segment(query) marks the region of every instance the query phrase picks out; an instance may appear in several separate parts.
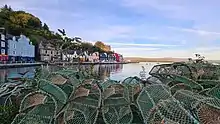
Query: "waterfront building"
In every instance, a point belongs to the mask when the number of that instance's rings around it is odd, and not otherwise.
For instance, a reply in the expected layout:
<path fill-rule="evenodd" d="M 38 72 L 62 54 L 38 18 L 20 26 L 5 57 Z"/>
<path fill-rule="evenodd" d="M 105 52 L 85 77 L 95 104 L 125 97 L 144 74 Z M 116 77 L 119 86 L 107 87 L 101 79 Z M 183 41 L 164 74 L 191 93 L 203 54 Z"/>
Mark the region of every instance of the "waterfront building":
<path fill-rule="evenodd" d="M 90 57 L 89 58 L 88 51 L 83 51 L 85 52 L 82 52 L 79 54 L 80 62 L 88 62 Z"/>
<path fill-rule="evenodd" d="M 14 61 L 30 62 L 34 62 L 35 56 L 35 47 L 30 40 L 30 39 L 23 35 L 18 36 L 14 36 L 8 35 L 7 39 L 8 45 L 8 51 L 9 61 L 16 62 Z"/>
<path fill-rule="evenodd" d="M 114 62 L 115 60 L 115 55 L 113 54 L 108 54 L 108 61 L 110 62 Z"/>
<path fill-rule="evenodd" d="M 48 61 L 46 62 L 51 61 L 60 61 L 61 59 L 61 53 L 53 47 L 54 46 L 49 43 L 50 42 L 44 41 L 44 42 L 42 41 L 38 46 L 37 52 L 38 54 L 37 53 L 38 59 L 41 61 L 45 61 L 43 62 Z"/>
<path fill-rule="evenodd" d="M 101 53 L 99 57 L 101 58 L 99 58 L 100 62 L 104 62 L 108 61 L 108 57 L 107 53 Z"/>
<path fill-rule="evenodd" d="M 80 56 L 81 51 L 77 50 L 71 50 L 67 51 L 67 53 L 63 54 L 62 55 L 62 60 L 65 61 L 69 61 L 73 62 L 74 61 L 78 61 L 78 59 Z"/>
<path fill-rule="evenodd" d="M 89 60 L 89 55 L 88 51 L 84 51 L 83 54 L 84 57 L 86 62 L 90 61 Z"/>
<path fill-rule="evenodd" d="M 124 61 L 123 55 L 119 54 L 119 61 L 122 62 Z"/>
<path fill-rule="evenodd" d="M 124 60 L 123 61 L 123 56 L 121 54 L 115 53 L 114 52 L 115 57 L 115 61 L 118 62 L 123 62 Z"/>
<path fill-rule="evenodd" d="M 95 53 L 90 53 L 88 57 L 88 61 L 91 62 L 99 62 L 99 53 L 97 52 L 93 52 Z"/>
<path fill-rule="evenodd" d="M 8 47 L 6 38 L 5 29 L 4 28 L 0 28 L 0 62 L 4 62 L 8 60 L 8 48 L 7 45 Z"/>
<path fill-rule="evenodd" d="M 99 62 L 99 52 L 96 52 L 92 53 L 92 61 L 95 62 Z"/>
<path fill-rule="evenodd" d="M 88 62 L 89 60 L 89 62 L 93 62 L 93 58 L 92 54 L 89 54 Z"/>

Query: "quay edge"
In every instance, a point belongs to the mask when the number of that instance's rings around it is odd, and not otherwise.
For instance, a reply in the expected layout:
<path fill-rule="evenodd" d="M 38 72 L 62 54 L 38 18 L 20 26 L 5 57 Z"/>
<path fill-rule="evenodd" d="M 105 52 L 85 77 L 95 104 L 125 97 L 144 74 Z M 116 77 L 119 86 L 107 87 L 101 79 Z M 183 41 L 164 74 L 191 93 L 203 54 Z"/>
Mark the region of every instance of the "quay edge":
<path fill-rule="evenodd" d="M 51 63 L 47 63 L 40 62 L 36 63 L 18 63 L 4 64 L 0 64 L 0 69 L 11 68 L 16 68 L 25 67 L 34 66 L 49 65 L 79 65 L 77 64 L 84 65 L 96 65 L 101 64 L 99 65 L 104 64 L 126 64 L 135 63 L 139 63 L 137 62 L 116 62 L 118 63 L 114 62 L 93 62 L 95 63 L 89 62 L 80 62 L 82 63 L 75 62 L 69 63 L 65 62 Z"/>

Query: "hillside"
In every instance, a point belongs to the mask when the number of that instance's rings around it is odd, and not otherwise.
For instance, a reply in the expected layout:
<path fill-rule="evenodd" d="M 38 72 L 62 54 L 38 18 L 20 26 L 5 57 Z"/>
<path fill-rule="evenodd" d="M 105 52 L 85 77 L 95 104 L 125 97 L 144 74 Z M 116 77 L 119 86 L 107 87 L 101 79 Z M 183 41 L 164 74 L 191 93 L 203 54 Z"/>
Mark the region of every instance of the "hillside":
<path fill-rule="evenodd" d="M 4 27 L 6 29 L 6 33 L 12 34 L 13 35 L 18 36 L 21 34 L 28 36 L 33 43 L 33 44 L 37 44 L 39 42 L 37 41 L 46 40 L 57 39 L 61 39 L 61 37 L 58 33 L 54 33 L 52 30 L 51 32 L 47 24 L 41 22 L 41 20 L 37 17 L 31 14 L 24 11 L 15 11 L 9 6 L 5 5 L 5 6 L 1 8 L 0 13 L 0 27 Z"/>
<path fill-rule="evenodd" d="M 126 61 L 130 60 L 132 62 L 175 62 L 180 61 L 184 61 L 187 59 L 181 58 L 148 58 L 134 57 L 126 57 L 124 58 Z"/>

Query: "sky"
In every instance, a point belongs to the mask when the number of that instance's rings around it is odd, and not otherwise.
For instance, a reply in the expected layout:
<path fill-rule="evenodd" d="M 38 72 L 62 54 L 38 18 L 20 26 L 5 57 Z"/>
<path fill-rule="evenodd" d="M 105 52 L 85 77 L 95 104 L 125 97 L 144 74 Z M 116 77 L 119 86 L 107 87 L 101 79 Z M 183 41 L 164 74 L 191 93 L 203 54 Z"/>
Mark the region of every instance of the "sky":
<path fill-rule="evenodd" d="M 0 5 L 8 4 L 15 10 L 24 10 L 33 14 L 41 19 L 41 21 L 47 23 L 51 30 L 55 31 L 59 28 L 64 28 L 66 31 L 68 36 L 72 37 L 79 36 L 84 40 L 89 42 L 102 41 L 107 44 L 111 45 L 114 51 L 122 54 L 126 57 L 164 57 L 185 58 L 194 57 L 195 52 L 196 53 L 203 55 L 208 59 L 216 60 L 220 60 L 220 18 L 219 14 L 220 8 L 220 0 L 0 0 Z"/>

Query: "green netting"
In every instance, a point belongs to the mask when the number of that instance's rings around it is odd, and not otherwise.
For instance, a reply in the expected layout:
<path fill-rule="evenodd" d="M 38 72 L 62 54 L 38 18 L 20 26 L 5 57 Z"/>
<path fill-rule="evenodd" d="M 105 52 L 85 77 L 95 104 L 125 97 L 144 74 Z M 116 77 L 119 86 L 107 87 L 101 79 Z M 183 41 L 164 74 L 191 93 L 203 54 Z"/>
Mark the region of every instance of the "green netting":
<path fill-rule="evenodd" d="M 180 90 L 178 91 L 174 94 L 174 98 L 179 101 L 180 101 L 180 102 L 183 106 L 184 107 L 187 109 L 193 108 L 192 107 L 196 104 L 198 104 L 196 103 L 205 99 L 207 99 L 207 97 L 202 96 L 198 94 L 196 94 L 190 91 L 184 90 Z"/>
<path fill-rule="evenodd" d="M 75 88 L 71 85 L 69 84 L 66 84 L 58 86 L 63 90 L 68 97 L 70 97 L 71 94 L 74 89 Z"/>
<path fill-rule="evenodd" d="M 133 119 L 133 115 L 131 110 L 129 106 L 127 105 L 128 106 L 123 106 L 117 105 L 119 106 L 103 106 L 102 111 L 103 118 L 106 124 L 129 124 L 131 123 Z"/>
<path fill-rule="evenodd" d="M 150 124 L 159 124 L 163 123 L 174 124 L 195 124 L 202 123 L 219 124 L 220 96 L 220 86 L 219 82 L 215 76 L 219 76 L 219 67 L 202 64 L 198 65 L 182 63 L 173 63 L 175 64 L 156 65 L 150 72 L 151 76 L 145 82 L 137 77 L 130 77 L 121 82 L 110 80 L 105 81 L 92 79 L 88 72 L 82 72 L 69 69 L 60 70 L 56 72 L 51 73 L 47 71 L 42 74 L 38 74 L 34 80 L 26 81 L 31 82 L 28 87 L 24 86 L 25 92 L 21 88 L 6 88 L 2 86 L 0 95 L 5 94 L 18 94 L 20 91 L 22 94 L 19 99 L 23 99 L 21 104 L 19 113 L 14 120 L 13 124 L 22 123 L 20 124 L 30 123 L 34 119 L 33 123 L 52 124 L 57 124 L 62 123 L 69 124 L 73 124 L 77 123 L 82 124 L 125 124 L 129 123 L 136 124 L 141 124 L 145 123 Z M 206 71 L 211 73 L 203 73 L 202 71 Z M 12 93 L 12 89 L 16 91 Z M 201 75 L 197 72 L 202 72 Z M 60 78 L 60 81 L 55 80 Z"/>
<path fill-rule="evenodd" d="M 55 108 L 50 110 L 54 111 L 50 114 L 54 114 L 54 112 L 58 111 L 55 109 L 57 109 L 56 105 L 57 107 L 57 103 L 53 97 L 48 94 L 45 94 L 47 93 L 37 91 L 37 92 L 30 93 L 24 97 L 24 98 L 21 102 L 20 109 L 19 111 L 21 112 L 26 110 L 27 109 L 34 107 L 38 105 L 48 105 L 49 108 L 51 104 L 54 107 Z M 45 100 L 46 98 L 50 98 L 51 100 L 51 102 L 46 102 Z"/>
<path fill-rule="evenodd" d="M 105 122 L 105 123 L 110 124 L 120 124 L 131 123 L 133 119 L 133 115 L 129 105 L 130 104 L 129 95 L 129 91 L 127 87 L 120 84 L 114 84 L 110 86 L 103 91 L 102 111 L 103 118 Z"/>
<path fill-rule="evenodd" d="M 53 118 L 51 117 L 45 117 L 40 115 L 36 115 L 24 114 L 25 113 L 17 115 L 12 123 L 13 124 L 53 124 L 52 122 Z"/>
<path fill-rule="evenodd" d="M 159 80 L 161 79 L 154 76 L 151 76 L 147 78 L 147 82 L 148 81 L 153 84 L 158 83 L 156 84 L 161 84 L 167 82 L 163 80 L 164 81 Z"/>
<path fill-rule="evenodd" d="M 155 104 L 151 98 L 146 90 L 142 90 L 142 91 L 139 95 L 137 99 L 137 103 L 140 111 L 141 111 L 142 116 L 145 121 L 146 122 L 149 117 L 149 114 L 151 110 L 155 105 Z"/>
<path fill-rule="evenodd" d="M 161 74 L 173 74 L 183 76 L 190 78 L 192 78 L 192 73 L 194 73 L 194 69 L 191 67 L 184 63 L 174 63 L 172 64 L 163 64 L 154 66 L 149 73 L 150 75 Z"/>
<path fill-rule="evenodd" d="M 125 88 L 126 86 L 129 92 L 129 98 L 131 103 L 136 104 L 136 100 L 137 96 L 141 91 L 143 86 L 142 87 L 141 82 L 139 78 L 137 77 L 129 77 L 125 79 L 122 83 L 123 86 L 124 84 Z"/>
<path fill-rule="evenodd" d="M 220 109 L 220 99 L 214 98 L 205 98 L 207 99 L 203 99 L 203 100 L 198 102 L 197 105 L 198 108 L 201 104 L 203 105 L 204 104 L 208 105 L 217 109 Z"/>
<path fill-rule="evenodd" d="M 46 97 L 53 97 L 48 94 L 41 92 L 34 92 L 25 96 L 23 100 L 22 99 L 20 108 L 19 113 L 16 117 L 13 122 L 13 124 L 27 124 L 31 123 L 48 124 L 52 124 L 52 122 L 55 116 L 57 109 L 57 105 L 55 99 L 53 99 L 53 102 L 45 102 Z"/>
<path fill-rule="evenodd" d="M 220 99 L 220 84 L 218 84 L 218 85 L 211 89 L 208 93 L 210 95 L 219 99 Z"/>
<path fill-rule="evenodd" d="M 157 110 L 159 114 L 162 118 L 166 118 L 172 121 L 177 122 L 180 124 L 199 124 L 198 120 L 196 119 L 187 111 L 179 104 L 179 102 L 173 99 L 169 99 L 167 100 L 161 101 L 157 106 Z M 166 122 L 166 119 L 165 120 Z"/>
<path fill-rule="evenodd" d="M 49 75 L 50 75 L 50 71 L 48 69 L 42 68 L 41 69 L 37 69 L 35 76 L 36 79 L 48 79 Z"/>
<path fill-rule="evenodd" d="M 157 103 L 161 100 L 163 100 L 171 97 L 171 94 L 169 90 L 169 87 L 166 86 L 161 84 L 154 84 L 156 85 L 151 85 L 145 88 L 144 90 L 148 92 L 148 93 L 151 97 L 151 99 L 155 102 L 153 103 Z"/>
<path fill-rule="evenodd" d="M 86 124 L 86 122 L 85 115 L 81 112 L 77 110 L 73 111 L 69 111 L 69 112 L 70 113 L 66 114 L 65 121 L 66 124 Z"/>
<path fill-rule="evenodd" d="M 199 92 L 199 94 L 204 96 L 208 96 L 208 93 L 211 88 L 206 88 L 208 89 L 203 89 L 203 90 Z"/>
<path fill-rule="evenodd" d="M 110 86 L 116 84 L 120 84 L 116 81 L 112 80 L 108 80 L 102 83 L 101 84 L 102 89 L 104 90 Z"/>
<path fill-rule="evenodd" d="M 203 87 L 199 84 L 191 79 L 181 76 L 177 75 L 168 75 L 171 76 L 172 80 L 176 82 L 183 83 L 189 86 L 194 89 L 199 91 L 203 90 Z"/>
<path fill-rule="evenodd" d="M 49 81 L 45 80 L 40 80 L 39 82 L 39 86 L 38 86 L 41 90 L 50 94 L 62 103 L 65 104 L 67 100 L 67 95 L 62 89 L 57 86 L 53 84 Z"/>
<path fill-rule="evenodd" d="M 177 91 L 182 90 L 187 90 L 192 91 L 192 88 L 190 86 L 183 84 L 185 83 L 180 83 L 178 84 L 177 84 L 173 86 L 170 88 L 171 92 L 172 95 L 176 93 Z"/>
<path fill-rule="evenodd" d="M 127 89 L 128 87 L 129 94 L 129 98 L 131 103 L 136 103 L 136 99 L 138 95 L 141 91 L 142 87 L 141 86 L 137 84 L 138 85 L 126 85 Z"/>
<path fill-rule="evenodd" d="M 65 121 L 69 124 L 73 123 L 77 123 L 84 124 L 82 123 L 91 124 L 95 124 L 98 117 L 98 113 L 99 113 L 98 109 L 101 104 L 101 92 L 96 85 L 93 84 L 89 89 L 87 89 L 83 86 L 78 87 L 73 95 L 72 97 L 71 95 L 71 102 L 69 102 L 67 108 L 65 112 Z"/>
<path fill-rule="evenodd" d="M 212 88 L 216 86 L 216 85 L 220 84 L 220 81 L 218 80 L 197 80 L 196 82 L 203 86 L 205 88 L 203 89 Z"/>
<path fill-rule="evenodd" d="M 67 70 L 61 70 L 57 72 L 53 72 L 50 76 L 50 81 L 54 76 L 59 75 L 60 75 L 65 78 L 69 80 L 67 82 L 71 84 L 76 87 L 80 84 L 82 83 L 83 79 L 85 79 L 85 76 L 83 74 L 76 72 L 78 71 L 71 70 L 67 69 L 69 70 L 65 69 Z"/>
<path fill-rule="evenodd" d="M 150 114 L 154 109 L 154 108 L 157 104 L 158 103 L 162 100 L 164 100 L 172 97 L 170 91 L 169 93 L 169 88 L 164 85 L 160 84 L 157 84 L 149 86 L 145 88 L 144 88 L 140 94 L 137 99 L 137 103 L 140 110 L 145 121 L 146 123 L 150 116 Z"/>
<path fill-rule="evenodd" d="M 122 84 L 126 84 L 133 85 L 140 84 L 141 83 L 141 79 L 137 77 L 129 77 L 122 81 Z"/>

